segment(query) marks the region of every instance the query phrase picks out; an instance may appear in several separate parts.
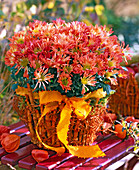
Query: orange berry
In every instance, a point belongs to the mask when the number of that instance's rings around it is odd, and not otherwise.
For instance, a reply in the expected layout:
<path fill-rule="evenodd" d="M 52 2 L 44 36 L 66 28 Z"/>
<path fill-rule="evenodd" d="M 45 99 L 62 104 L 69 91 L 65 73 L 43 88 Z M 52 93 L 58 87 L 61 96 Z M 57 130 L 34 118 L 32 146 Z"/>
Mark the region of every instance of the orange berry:
<path fill-rule="evenodd" d="M 115 131 L 117 132 L 116 135 L 117 136 L 122 139 L 124 139 L 126 136 L 126 132 L 125 128 L 122 132 L 123 126 L 120 124 L 116 124 L 115 127 Z"/>
<path fill-rule="evenodd" d="M 134 116 L 129 116 L 124 120 L 128 122 L 128 123 L 132 122 L 136 121 L 135 120 Z"/>
<path fill-rule="evenodd" d="M 14 134 L 10 134 L 4 138 L 1 142 L 2 147 L 7 151 L 5 152 L 11 153 L 15 151 L 19 148 L 20 142 L 20 137 Z"/>
<path fill-rule="evenodd" d="M 39 162 L 43 162 L 45 160 L 49 158 L 49 156 L 48 151 L 45 150 L 35 149 L 33 150 L 32 151 L 32 156 L 39 164 Z"/>

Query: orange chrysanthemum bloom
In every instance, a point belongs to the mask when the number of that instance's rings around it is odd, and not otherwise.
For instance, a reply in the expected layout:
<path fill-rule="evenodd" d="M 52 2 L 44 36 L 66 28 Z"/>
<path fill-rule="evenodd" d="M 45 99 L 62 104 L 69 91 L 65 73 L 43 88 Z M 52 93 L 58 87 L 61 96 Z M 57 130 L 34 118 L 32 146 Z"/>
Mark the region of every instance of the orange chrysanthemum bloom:
<path fill-rule="evenodd" d="M 44 68 L 40 68 L 36 70 L 35 69 L 34 76 L 35 76 L 34 80 L 38 80 L 38 81 L 34 88 L 35 89 L 36 89 L 38 85 L 40 89 L 41 85 L 43 85 L 44 89 L 46 90 L 46 86 L 48 83 L 49 82 L 51 81 L 49 80 L 55 76 L 50 74 L 52 73 L 48 73 L 48 69 L 46 69 L 43 67 Z M 46 85 L 45 84 L 46 82 Z"/>
<path fill-rule="evenodd" d="M 63 73 L 61 73 L 58 79 L 58 83 L 60 83 L 60 87 L 61 86 L 63 90 L 65 90 L 66 93 L 67 91 L 72 89 L 69 87 L 72 85 L 72 81 L 70 75 L 65 73 L 64 71 Z"/>
<path fill-rule="evenodd" d="M 62 88 L 55 86 L 60 85 L 65 92 L 75 92 L 72 96 L 76 96 L 76 91 L 78 91 L 78 95 L 85 93 L 85 89 L 90 90 L 91 88 L 87 89 L 87 85 L 95 87 L 96 83 L 103 82 L 100 86 L 96 86 L 101 88 L 101 85 L 109 81 L 113 84 L 117 83 L 116 75 L 120 74 L 120 68 L 121 70 L 120 62 L 124 60 L 126 61 L 131 57 L 124 52 L 128 50 L 128 46 L 124 48 L 124 43 L 120 44 L 117 37 L 114 35 L 110 35 L 113 33 L 112 30 L 108 30 L 105 26 L 92 25 L 88 26 L 82 22 L 75 21 L 68 23 L 60 19 L 52 22 L 53 23 L 48 23 L 36 20 L 34 22 L 30 22 L 28 26 L 24 30 L 14 34 L 14 35 L 10 40 L 10 48 L 6 55 L 5 59 L 5 63 L 13 69 L 16 69 L 12 73 L 17 81 L 18 83 L 18 74 L 23 75 L 24 80 L 23 82 L 27 82 L 31 77 L 32 81 L 32 87 L 36 88 L 37 87 L 45 87 L 50 83 L 50 79 L 55 76 L 54 84 L 50 86 L 55 88 L 52 90 L 58 90 Z M 78 79 L 73 83 L 73 78 Z M 20 80 L 21 85 L 23 80 Z M 83 82 L 87 81 L 87 83 Z"/>

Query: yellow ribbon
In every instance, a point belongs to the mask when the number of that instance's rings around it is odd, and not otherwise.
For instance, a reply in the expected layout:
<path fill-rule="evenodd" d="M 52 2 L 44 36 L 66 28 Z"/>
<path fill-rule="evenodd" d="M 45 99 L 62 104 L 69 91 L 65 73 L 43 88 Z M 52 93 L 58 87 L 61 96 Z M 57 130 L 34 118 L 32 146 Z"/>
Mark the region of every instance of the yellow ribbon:
<path fill-rule="evenodd" d="M 58 138 L 64 145 L 69 151 L 72 155 L 85 158 L 92 157 L 98 157 L 105 156 L 105 153 L 100 149 L 98 145 L 86 146 L 75 146 L 69 145 L 67 139 L 67 135 L 71 117 L 71 114 L 74 110 L 74 112 L 77 116 L 79 118 L 83 120 L 84 119 L 87 117 L 91 110 L 91 106 L 85 101 L 85 98 L 80 98 L 74 97 L 68 98 L 64 95 L 61 95 L 61 93 L 57 91 L 41 91 L 43 92 L 39 92 L 39 95 L 40 105 L 44 104 L 46 106 L 45 107 L 40 118 L 39 119 L 36 128 L 36 134 L 39 140 L 46 148 L 56 151 L 59 155 L 65 152 L 65 148 L 63 147 L 53 147 L 49 146 L 42 141 L 37 130 L 40 123 L 42 119 L 45 115 L 51 111 L 55 110 L 58 106 L 58 102 L 59 103 L 63 101 L 65 102 L 65 105 L 60 114 L 60 120 L 57 126 L 57 134 Z M 21 94 L 19 89 L 15 92 L 20 95 L 25 95 L 23 93 Z"/>
<path fill-rule="evenodd" d="M 28 89 L 23 87 L 17 86 L 19 87 L 15 90 L 16 94 L 23 96 L 25 96 L 25 94 L 29 94 Z M 33 92 L 33 89 L 31 89 L 34 99 L 38 99 L 39 97 L 38 93 L 37 92 Z"/>

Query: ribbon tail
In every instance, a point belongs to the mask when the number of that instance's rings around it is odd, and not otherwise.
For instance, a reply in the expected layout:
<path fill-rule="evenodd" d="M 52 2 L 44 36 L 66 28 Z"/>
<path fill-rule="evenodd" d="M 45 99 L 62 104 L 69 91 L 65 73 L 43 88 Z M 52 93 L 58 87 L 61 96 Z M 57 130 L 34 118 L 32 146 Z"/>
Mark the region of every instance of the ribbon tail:
<path fill-rule="evenodd" d="M 60 116 L 60 120 L 57 126 L 57 135 L 60 141 L 67 147 L 68 143 L 67 139 L 67 135 L 69 128 L 70 121 L 71 115 L 72 110 L 69 103 L 66 103 L 65 107 L 62 109 Z"/>
<path fill-rule="evenodd" d="M 100 157 L 105 156 L 105 153 L 100 149 L 98 145 L 86 146 L 72 146 L 68 144 L 67 137 L 68 132 L 69 128 L 70 120 L 72 111 L 71 107 L 69 103 L 66 103 L 66 104 L 62 111 L 61 111 L 59 124 L 57 126 L 57 134 L 60 141 L 62 142 L 72 155 L 84 158 L 95 157 Z"/>
<path fill-rule="evenodd" d="M 18 87 L 15 91 L 17 95 L 24 96 L 27 94 L 28 96 L 29 94 L 28 89 L 23 87 L 18 86 Z M 38 93 L 37 92 L 33 92 L 33 89 L 31 89 L 31 91 L 33 95 L 34 99 L 38 99 L 39 97 Z"/>
<path fill-rule="evenodd" d="M 38 132 L 38 127 L 43 117 L 48 113 L 53 110 L 57 108 L 57 105 L 52 104 L 50 107 L 50 103 L 48 106 L 46 105 L 42 114 L 38 121 L 36 128 L 36 133 L 37 137 L 41 144 L 43 144 L 44 147 L 48 149 L 56 151 L 58 155 L 60 155 L 64 153 L 65 151 L 65 147 L 59 147 L 55 148 L 57 147 L 52 147 L 44 143 L 41 139 Z"/>
<path fill-rule="evenodd" d="M 72 155 L 77 156 L 83 158 L 99 157 L 101 157 L 105 156 L 105 153 L 100 149 L 98 145 L 86 146 L 73 146 L 69 145 L 68 148 L 69 151 Z"/>

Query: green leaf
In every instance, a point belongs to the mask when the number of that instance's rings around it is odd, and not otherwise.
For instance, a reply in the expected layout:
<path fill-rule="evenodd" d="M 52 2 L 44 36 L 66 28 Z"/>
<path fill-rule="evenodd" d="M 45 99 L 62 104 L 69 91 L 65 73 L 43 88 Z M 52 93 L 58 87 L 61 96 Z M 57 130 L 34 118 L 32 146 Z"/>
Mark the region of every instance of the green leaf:
<path fill-rule="evenodd" d="M 47 13 L 45 14 L 51 13 L 54 11 L 51 9 L 45 8 L 47 9 L 44 9 L 43 12 Z M 46 16 L 47 16 L 48 15 L 46 15 Z"/>
<path fill-rule="evenodd" d="M 41 1 L 35 0 L 27 0 L 26 3 L 28 10 L 33 4 L 37 6 L 38 6 L 40 2 Z"/>
<path fill-rule="evenodd" d="M 12 87 L 13 90 L 15 91 L 17 89 L 18 85 L 18 82 L 17 84 L 13 84 Z"/>
<path fill-rule="evenodd" d="M 22 13 L 24 12 L 22 5 L 22 3 L 21 5 L 20 3 L 16 5 L 16 8 L 17 12 Z"/>
<path fill-rule="evenodd" d="M 0 95 L 1 100 L 4 96 L 3 94 L 0 94 Z"/>
<path fill-rule="evenodd" d="M 46 0 L 41 0 L 41 4 L 44 5 L 46 2 Z"/>
<path fill-rule="evenodd" d="M 62 8 L 58 8 L 56 13 L 61 16 L 61 15 L 65 15 L 65 10 Z"/>
<path fill-rule="evenodd" d="M 16 12 L 11 12 L 11 16 L 14 17 L 16 14 Z"/>
<path fill-rule="evenodd" d="M 4 16 L 4 14 L 2 10 L 0 10 L 0 17 L 3 16 Z"/>
<path fill-rule="evenodd" d="M 105 92 L 109 95 L 111 93 L 111 89 L 110 85 L 102 83 L 102 87 L 104 91 L 107 91 Z"/>
<path fill-rule="evenodd" d="M 77 4 L 75 3 L 73 3 L 72 6 L 73 13 L 75 13 L 77 9 Z"/>
<path fill-rule="evenodd" d="M 63 2 L 59 0 L 56 0 L 55 2 L 55 6 L 60 6 Z"/>
<path fill-rule="evenodd" d="M 33 19 L 35 20 L 39 20 L 39 16 L 37 15 L 33 15 L 32 18 Z"/>

